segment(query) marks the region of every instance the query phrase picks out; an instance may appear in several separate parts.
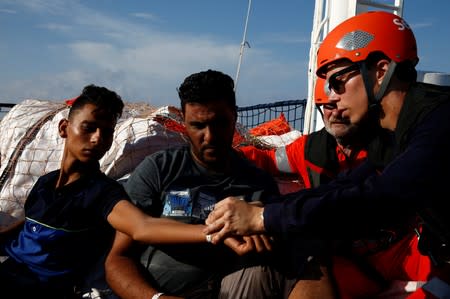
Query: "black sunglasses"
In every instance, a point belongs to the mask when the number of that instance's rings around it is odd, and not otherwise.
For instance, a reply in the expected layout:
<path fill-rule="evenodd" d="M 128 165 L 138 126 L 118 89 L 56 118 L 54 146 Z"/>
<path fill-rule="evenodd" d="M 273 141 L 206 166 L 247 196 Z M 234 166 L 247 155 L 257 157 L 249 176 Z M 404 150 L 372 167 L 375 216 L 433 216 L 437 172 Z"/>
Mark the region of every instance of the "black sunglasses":
<path fill-rule="evenodd" d="M 348 80 L 340 80 L 339 77 L 345 74 L 353 71 L 360 70 L 360 64 L 358 63 L 354 63 L 348 67 L 341 70 L 335 73 L 328 78 L 324 86 L 326 95 L 329 95 L 332 89 L 336 94 L 341 94 L 345 92 L 345 85 Z"/>
<path fill-rule="evenodd" d="M 337 109 L 337 104 L 335 103 L 326 103 L 328 104 L 322 104 L 321 107 L 323 110 L 332 110 Z"/>

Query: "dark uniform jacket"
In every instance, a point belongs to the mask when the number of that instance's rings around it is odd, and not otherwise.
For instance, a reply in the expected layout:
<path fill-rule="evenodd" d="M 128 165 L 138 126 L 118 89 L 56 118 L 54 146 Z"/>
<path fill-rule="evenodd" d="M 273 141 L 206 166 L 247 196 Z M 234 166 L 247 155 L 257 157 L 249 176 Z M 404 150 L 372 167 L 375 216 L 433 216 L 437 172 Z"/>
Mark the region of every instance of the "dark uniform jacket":
<path fill-rule="evenodd" d="M 368 230 L 405 221 L 417 212 L 429 208 L 439 211 L 449 211 L 450 202 L 447 197 L 450 177 L 450 88 L 420 83 L 413 85 L 408 93 L 400 114 L 395 134 L 397 150 L 394 159 L 385 168 L 381 174 L 377 174 L 375 164 L 369 161 L 352 171 L 348 176 L 338 179 L 318 188 L 300 191 L 283 197 L 280 202 L 266 205 L 264 214 L 265 226 L 268 232 L 288 235 L 295 233 L 313 233 L 336 238 L 361 236 Z"/>

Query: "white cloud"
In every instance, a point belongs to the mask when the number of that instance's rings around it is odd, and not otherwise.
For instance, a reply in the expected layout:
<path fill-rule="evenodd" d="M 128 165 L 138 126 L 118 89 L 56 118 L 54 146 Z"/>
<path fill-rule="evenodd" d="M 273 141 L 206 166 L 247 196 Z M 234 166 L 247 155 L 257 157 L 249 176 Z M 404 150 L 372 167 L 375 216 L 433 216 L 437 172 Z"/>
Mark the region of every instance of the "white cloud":
<path fill-rule="evenodd" d="M 414 30 L 416 30 L 420 28 L 432 27 L 434 25 L 430 22 L 422 22 L 424 23 L 419 23 L 411 24 L 411 28 Z"/>
<path fill-rule="evenodd" d="M 127 19 L 109 16 L 83 6 L 79 2 L 61 1 L 43 1 L 33 0 L 20 3 L 39 12 L 58 13 L 68 22 L 64 24 L 49 21 L 40 27 L 58 31 L 65 37 L 59 41 L 69 41 L 64 45 L 46 45 L 52 51 L 54 63 L 58 68 L 53 68 L 50 64 L 35 78 L 26 78 L 19 81 L 6 81 L 1 84 L 2 94 L 13 99 L 34 98 L 61 99 L 73 97 L 79 93 L 83 86 L 91 83 L 108 87 L 116 91 L 127 101 L 144 101 L 156 106 L 169 104 L 178 105 L 176 89 L 185 77 L 189 74 L 210 68 L 220 70 L 234 77 L 239 56 L 240 38 L 234 43 L 223 41 L 217 37 L 156 31 L 147 24 L 134 23 Z M 275 97 L 285 98 L 292 94 L 299 94 L 306 84 L 306 63 L 281 63 L 268 51 L 261 47 L 246 49 L 243 59 L 238 87 L 238 100 L 241 106 L 269 101 Z M 303 42 L 290 36 L 277 35 L 271 38 L 278 41 Z M 297 77 L 299 85 L 285 88 L 285 82 Z"/>
<path fill-rule="evenodd" d="M 12 14 L 16 14 L 17 12 L 17 11 L 10 9 L 0 9 L 0 13 Z"/>
<path fill-rule="evenodd" d="M 152 21 L 159 20 L 159 18 L 158 17 L 154 15 L 149 13 L 137 12 L 136 13 L 132 13 L 129 15 L 136 17 L 136 18 L 140 18 L 148 20 L 154 20 Z"/>
<path fill-rule="evenodd" d="M 76 1 L 68 0 L 10 0 L 1 0 L 4 2 L 21 7 L 36 13 L 58 15 L 63 14 L 67 11 L 67 7 L 74 5 L 76 5 Z"/>
<path fill-rule="evenodd" d="M 62 31 L 62 32 L 70 30 L 72 27 L 68 25 L 62 24 L 52 23 L 48 23 L 46 24 L 42 24 L 38 26 L 38 27 L 47 29 L 53 31 Z"/>

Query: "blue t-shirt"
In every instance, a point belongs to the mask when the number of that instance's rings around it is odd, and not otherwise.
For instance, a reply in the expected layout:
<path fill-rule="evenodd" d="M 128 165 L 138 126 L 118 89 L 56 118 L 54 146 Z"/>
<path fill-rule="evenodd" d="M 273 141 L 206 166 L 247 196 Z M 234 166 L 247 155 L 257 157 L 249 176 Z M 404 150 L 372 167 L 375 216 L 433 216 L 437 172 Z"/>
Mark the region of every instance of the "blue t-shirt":
<path fill-rule="evenodd" d="M 121 185 L 99 171 L 83 176 L 79 179 L 65 186 L 55 189 L 59 174 L 59 169 L 40 177 L 32 189 L 25 204 L 25 212 L 26 218 L 24 226 L 16 238 L 7 243 L 4 249 L 9 256 L 19 263 L 25 264 L 44 283 L 73 283 L 73 279 L 79 277 L 105 250 L 111 239 L 113 231 L 105 219 L 118 201 L 129 198 Z"/>

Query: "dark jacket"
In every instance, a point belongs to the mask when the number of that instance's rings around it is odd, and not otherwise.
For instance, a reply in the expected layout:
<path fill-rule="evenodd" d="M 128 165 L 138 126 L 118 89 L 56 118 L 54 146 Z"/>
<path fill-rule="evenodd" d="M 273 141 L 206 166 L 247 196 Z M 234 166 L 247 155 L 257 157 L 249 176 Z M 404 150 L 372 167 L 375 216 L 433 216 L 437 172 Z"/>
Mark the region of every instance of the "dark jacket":
<path fill-rule="evenodd" d="M 336 153 L 337 142 L 335 138 L 324 129 L 311 133 L 308 137 L 305 143 L 304 154 L 306 163 L 305 166 L 309 181 L 312 187 L 317 187 L 323 184 L 329 183 L 332 179 L 336 178 L 337 174 L 343 171 Z M 371 134 L 366 134 L 362 136 L 360 145 L 354 145 L 354 152 L 361 151 L 366 152 L 367 157 L 375 167 L 381 169 L 392 159 L 393 151 L 393 141 L 392 134 L 386 130 L 379 128 L 374 128 Z M 350 163 L 354 164 L 344 171 L 348 171 L 362 163 L 355 156 L 354 160 Z"/>
<path fill-rule="evenodd" d="M 408 93 L 401 111 L 395 133 L 397 149 L 394 159 L 389 163 L 381 174 L 377 174 L 375 165 L 370 160 L 346 176 L 335 180 L 326 185 L 314 189 L 304 190 L 282 197 L 280 202 L 265 205 L 264 224 L 267 232 L 287 235 L 312 233 L 335 238 L 362 237 L 367 231 L 405 221 L 421 209 L 428 207 L 447 210 L 450 202 L 444 194 L 448 194 L 448 185 L 450 181 L 450 92 L 448 87 L 440 87 L 427 84 L 418 83 L 413 85 Z"/>

